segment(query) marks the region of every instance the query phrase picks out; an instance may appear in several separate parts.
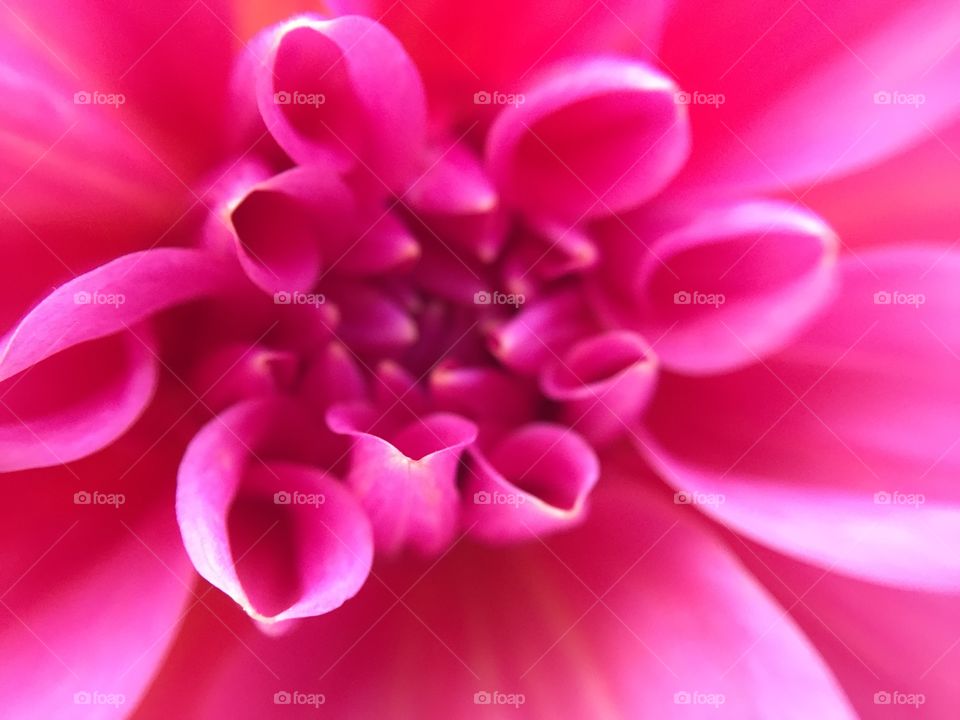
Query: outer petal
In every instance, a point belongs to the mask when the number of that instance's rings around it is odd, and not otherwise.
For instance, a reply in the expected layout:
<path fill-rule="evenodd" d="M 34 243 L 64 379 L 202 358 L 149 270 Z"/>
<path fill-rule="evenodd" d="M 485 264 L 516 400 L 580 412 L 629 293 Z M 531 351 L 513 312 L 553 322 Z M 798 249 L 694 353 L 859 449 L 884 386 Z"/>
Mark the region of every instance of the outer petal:
<path fill-rule="evenodd" d="M 127 124 L 159 155 L 178 171 L 202 169 L 222 148 L 226 87 L 235 38 L 229 4 L 220 0 L 197 2 L 186 0 L 138 5 L 115 1 L 79 4 L 67 0 L 14 0 L 4 5 L 3 24 L 19 30 L 54 57 L 73 85 L 73 92 L 123 94 Z M 121 125 L 116 132 L 130 134 Z"/>
<path fill-rule="evenodd" d="M 944 720 L 954 717 L 960 694 L 956 679 L 960 670 L 960 621 L 956 595 L 917 592 L 881 586 L 829 573 L 756 546 L 735 542 L 745 562 L 785 606 L 831 667 L 861 717 L 897 718 L 901 720 L 919 717 Z"/>
<path fill-rule="evenodd" d="M 645 247 L 640 239 L 646 230 L 611 221 L 604 241 L 610 251 L 602 281 L 621 287 L 626 298 L 623 322 L 658 340 L 655 348 L 664 365 L 679 372 L 695 374 L 716 372 L 751 364 L 760 356 L 768 355 L 789 343 L 830 298 L 834 280 L 837 237 L 819 217 L 782 202 L 742 202 L 703 211 L 679 227 L 666 232 Z"/>
<path fill-rule="evenodd" d="M 486 140 L 487 164 L 504 200 L 535 218 L 561 219 L 572 222 L 633 207 L 659 192 L 684 164 L 689 150 L 689 132 L 685 107 L 674 102 L 676 87 L 667 76 L 642 63 L 603 59 L 586 61 L 560 68 L 521 97 L 523 101 L 502 109 Z"/>
<path fill-rule="evenodd" d="M 960 64 L 960 51 L 955 42 L 960 29 L 960 8 L 948 0 L 905 5 L 890 1 L 868 3 L 782 0 L 759 7 L 747 2 L 704 7 L 698 2 L 680 2 L 665 37 L 662 60 L 676 74 L 690 104 L 697 154 L 686 178 L 693 183 L 715 182 L 728 191 L 793 186 L 859 169 L 923 140 L 954 117 L 960 107 L 960 94 L 955 81 Z M 720 94 L 719 106 L 710 99 Z"/>
<path fill-rule="evenodd" d="M 960 463 L 960 372 L 958 329 L 960 256 L 931 248 L 926 250 L 878 251 L 842 262 L 842 286 L 833 307 L 799 341 L 767 363 L 738 373 L 701 380 L 665 376 L 644 421 L 651 434 L 643 449 L 676 489 L 704 495 L 703 510 L 759 541 L 813 563 L 878 582 L 933 589 L 960 588 L 960 562 L 954 549 L 960 541 L 960 492 L 955 481 Z"/>
<path fill-rule="evenodd" d="M 179 539 L 173 517 L 173 481 L 179 449 L 176 432 L 160 436 L 171 428 L 183 408 L 172 413 L 151 414 L 120 442 L 90 458 L 55 468 L 0 475 L 5 500 L 0 508 L 0 649 L 9 661 L 0 678 L 0 701 L 6 715 L 26 720 L 112 718 L 132 712 L 165 655 L 187 603 L 195 577 Z"/>
<path fill-rule="evenodd" d="M 144 719 L 179 713 L 253 718 L 271 714 L 280 702 L 293 718 L 317 713 L 308 695 L 323 695 L 322 711 L 340 716 L 448 718 L 711 717 L 800 720 L 815 717 L 847 719 L 855 716 L 823 661 L 793 623 L 715 537 L 677 514 L 663 500 L 631 489 L 615 491 L 611 485 L 599 487 L 591 520 L 575 532 L 505 551 L 460 545 L 432 567 L 419 564 L 400 576 L 385 573 L 339 614 L 327 616 L 284 637 L 270 640 L 245 633 L 246 649 L 221 626 L 200 616 L 188 620 L 180 644 L 143 709 Z M 195 693 L 183 693 L 185 675 L 200 657 L 215 675 Z M 384 654 L 384 646 L 403 647 L 405 652 Z M 687 700 L 718 704 L 685 704 Z M 223 650 L 211 657 L 212 646 Z"/>
<path fill-rule="evenodd" d="M 270 623 L 329 612 L 354 595 L 366 579 L 372 560 L 372 540 L 369 524 L 350 493 L 321 469 L 304 464 L 311 454 L 308 418 L 294 406 L 272 399 L 241 402 L 208 423 L 190 444 L 178 472 L 177 516 L 185 545 L 198 573 L 236 600 L 252 617 Z"/>
<path fill-rule="evenodd" d="M 424 73 L 433 106 L 442 114 L 460 117 L 484 111 L 490 107 L 474 104 L 474 93 L 499 91 L 506 93 L 517 90 L 518 83 L 559 59 L 596 52 L 624 51 L 634 55 L 648 57 L 655 52 L 662 20 L 669 3 L 656 1 L 607 0 L 600 4 L 586 0 L 528 0 L 522 3 L 500 0 L 471 4 L 441 2 L 436 0 L 412 0 L 397 4 L 386 0 L 332 0 L 329 4 L 336 12 L 362 13 L 377 19 L 397 34 Z M 505 51 L 491 51 L 493 45 Z"/>

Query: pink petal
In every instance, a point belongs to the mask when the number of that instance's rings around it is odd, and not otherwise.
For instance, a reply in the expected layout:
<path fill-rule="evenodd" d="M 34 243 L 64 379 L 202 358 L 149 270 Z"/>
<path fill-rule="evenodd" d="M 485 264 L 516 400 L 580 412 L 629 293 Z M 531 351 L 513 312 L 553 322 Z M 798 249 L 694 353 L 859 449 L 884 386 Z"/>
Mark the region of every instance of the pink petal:
<path fill-rule="evenodd" d="M 581 341 L 547 366 L 540 377 L 540 386 L 545 396 L 561 403 L 563 419 L 594 444 L 602 444 L 622 435 L 640 416 L 654 390 L 658 368 L 658 359 L 646 341 L 638 335 L 624 331 L 611 331 Z"/>
<path fill-rule="evenodd" d="M 473 534 L 488 541 L 497 543 L 519 539 L 524 539 L 576 525 L 584 519 L 586 499 L 599 478 L 599 463 L 593 450 L 578 434 L 563 426 L 544 424 L 531 424 L 514 431 L 486 453 L 475 447 L 469 451 L 470 461 L 464 485 L 463 524 Z"/>
<path fill-rule="evenodd" d="M 186 549 L 200 575 L 232 597 L 250 616 L 269 623 L 330 612 L 355 594 L 363 584 L 371 567 L 373 547 L 369 525 L 361 509 L 342 485 L 319 468 L 305 464 L 309 459 L 309 421 L 290 404 L 273 399 L 239 403 L 208 423 L 193 440 L 182 461 L 178 475 L 177 516 Z"/>
<path fill-rule="evenodd" d="M 124 433 L 142 413 L 152 398 L 157 387 L 160 369 L 152 344 L 131 331 L 72 347 L 0 382 L 0 471 L 5 472 L 40 467 L 55 466 L 84 457 L 110 444 Z"/>
<path fill-rule="evenodd" d="M 267 293 L 306 292 L 314 286 L 320 276 L 322 260 L 332 263 L 340 254 L 338 250 L 346 242 L 355 220 L 353 199 L 345 184 L 330 172 L 308 167 L 299 167 L 274 175 L 267 168 L 250 164 L 239 166 L 214 192 L 222 198 L 215 212 L 210 213 L 207 223 L 207 241 L 212 247 L 234 244 L 241 265 L 250 279 Z"/>
<path fill-rule="evenodd" d="M 342 171 L 358 168 L 371 174 L 390 189 L 400 189 L 414 177 L 425 135 L 425 98 L 418 71 L 398 41 L 380 25 L 366 18 L 350 17 L 328 20 L 303 14 L 266 31 L 267 53 L 258 72 L 257 99 L 262 117 L 281 147 L 299 164 L 328 163 Z"/>
<path fill-rule="evenodd" d="M 236 38 L 232 25 L 231 5 L 221 0 L 182 0 L 138 6 L 114 0 L 84 5 L 64 0 L 13 0 L 4 4 L 2 24 L 20 32 L 52 55 L 56 66 L 73 87 L 72 92 L 124 94 L 123 113 L 129 130 L 119 126 L 115 132 L 128 136 L 133 132 L 179 174 L 203 168 L 224 149 L 222 126 L 227 119 L 224 113 L 227 81 Z"/>
<path fill-rule="evenodd" d="M 481 113 L 491 106 L 474 104 L 474 94 L 480 92 L 515 92 L 517 83 L 560 59 L 600 51 L 621 51 L 640 56 L 652 56 L 656 50 L 661 24 L 670 3 L 609 0 L 599 4 L 581 0 L 554 2 L 528 0 L 524 3 L 496 0 L 473 4 L 452 4 L 428 0 L 411 0 L 396 4 L 387 0 L 333 0 L 328 4 L 339 13 L 361 13 L 377 19 L 398 35 L 424 74 L 433 105 L 442 116 L 462 117 Z M 495 39 L 498 51 L 493 51 L 489 42 L 478 42 L 478 38 Z"/>
<path fill-rule="evenodd" d="M 157 248 L 123 256 L 69 281 L 57 288 L 32 309 L 0 343 L 0 379 L 6 379 L 62 350 L 83 342 L 126 330 L 152 314 L 178 304 L 204 296 L 231 286 L 236 282 L 236 275 L 214 254 L 191 249 Z"/>
<path fill-rule="evenodd" d="M 610 223 L 616 236 L 607 240 L 634 247 L 633 263 L 616 262 L 613 272 L 622 274 L 632 289 L 627 291 L 635 300 L 634 318 L 625 318 L 629 324 L 638 326 L 647 337 L 657 338 L 656 349 L 664 365 L 678 371 L 696 374 L 722 371 L 750 364 L 791 342 L 830 297 L 835 272 L 836 236 L 823 221 L 811 213 L 777 202 L 744 202 L 708 210 L 651 243 L 648 250 L 638 244 L 636 233 L 622 224 Z"/>
<path fill-rule="evenodd" d="M 914 718 L 920 716 L 934 720 L 949 720 L 954 717 L 960 694 L 956 681 L 960 665 L 955 639 L 960 636 L 960 616 L 956 611 L 956 595 L 917 592 L 867 583 L 831 573 L 824 574 L 822 569 L 794 561 L 771 551 L 738 543 L 743 559 L 784 606 L 792 609 L 791 615 L 830 665 L 850 700 L 862 717 Z"/>
<path fill-rule="evenodd" d="M 354 603 L 280 638 L 266 639 L 251 629 L 244 632 L 238 612 L 223 615 L 251 652 L 217 621 L 197 612 L 191 619 L 144 709 L 147 719 L 191 712 L 203 716 L 272 715 L 277 691 L 323 694 L 322 712 L 341 717 L 487 718 L 492 717 L 756 717 L 795 720 L 823 717 L 845 720 L 856 716 L 822 659 L 785 612 L 737 561 L 719 539 L 689 516 L 683 517 L 635 484 L 627 489 L 600 485 L 589 521 L 574 531 L 522 546 L 489 549 L 462 543 L 432 567 L 428 561 L 382 575 L 383 584 L 370 582 Z M 218 669 L 213 679 L 187 698 L 181 689 L 199 660 Z M 475 704 L 477 693 L 523 694 L 519 706 Z M 723 695 L 722 706 L 683 704 L 678 693 Z M 386 647 L 404 647 L 404 653 L 384 653 Z M 263 662 L 281 679 L 264 670 Z"/>
<path fill-rule="evenodd" d="M 689 151 L 689 130 L 684 106 L 674 103 L 675 86 L 672 80 L 645 64 L 618 60 L 592 60 L 562 68 L 526 93 L 523 103 L 504 107 L 491 129 L 486 142 L 487 164 L 505 201 L 534 218 L 562 219 L 574 222 L 631 208 L 657 194 L 682 167 Z"/>
<path fill-rule="evenodd" d="M 384 432 L 378 424 L 379 413 L 363 405 L 336 405 L 327 413 L 327 423 L 333 431 L 354 438 L 348 482 L 371 518 L 378 550 L 391 554 L 407 544 L 424 553 L 438 552 L 453 539 L 457 526 L 457 503 L 456 473 L 462 451 L 476 438 L 476 425 L 454 414 L 440 413 L 432 414 L 391 430 L 383 438 L 377 432 Z"/>
<path fill-rule="evenodd" d="M 0 585 L 4 589 L 0 606 L 0 650 L 9 660 L 0 678 L 0 702 L 6 715 L 23 719 L 113 717 L 132 712 L 154 677 L 176 635 L 181 614 L 194 599 L 191 588 L 195 576 L 180 542 L 172 512 L 175 459 L 179 448 L 169 435 L 158 444 L 156 438 L 176 420 L 177 415 L 153 415 L 112 447 L 86 459 L 63 466 L 3 475 L 4 502 L 0 508 Z M 97 693 L 100 705 L 82 704 L 91 693 Z"/>
<path fill-rule="evenodd" d="M 751 2 L 705 8 L 698 2 L 680 2 L 665 37 L 662 58 L 677 76 L 684 92 L 723 96 L 722 104 L 690 104 L 697 153 L 687 179 L 691 184 L 718 183 L 725 191 L 791 187 L 858 170 L 924 140 L 955 116 L 960 102 L 955 80 L 960 64 L 960 51 L 955 42 L 960 29 L 960 12 L 954 2 L 933 0 L 908 6 L 894 2 L 857 3 L 816 0 L 796 4 L 783 0 L 758 8 Z M 903 42 L 903 38 L 924 38 L 923 43 Z"/>
<path fill-rule="evenodd" d="M 646 455 L 676 489 L 726 501 L 703 503 L 700 509 L 758 541 L 806 561 L 871 581 L 938 590 L 960 586 L 960 564 L 953 549 L 960 540 L 956 474 L 960 468 L 957 366 L 960 259 L 954 254 L 932 248 L 868 252 L 841 262 L 842 284 L 834 305 L 801 339 L 768 362 L 736 373 L 697 380 L 666 375 L 644 421 L 651 435 L 643 441 Z"/>

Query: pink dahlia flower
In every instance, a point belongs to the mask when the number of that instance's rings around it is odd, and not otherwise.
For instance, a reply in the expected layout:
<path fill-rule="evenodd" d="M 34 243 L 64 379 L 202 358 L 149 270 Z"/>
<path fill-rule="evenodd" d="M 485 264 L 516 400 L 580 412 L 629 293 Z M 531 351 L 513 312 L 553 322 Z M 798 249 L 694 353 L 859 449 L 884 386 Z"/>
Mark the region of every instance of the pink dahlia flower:
<path fill-rule="evenodd" d="M 960 250 L 960 9 L 954 0 L 725 2 L 345 0 L 314 8 L 209 0 L 143 3 L 2 0 L 0 64 L 0 325 L 0 469 L 3 473 L 0 715 L 12 718 L 560 718 L 955 718 L 960 704 Z"/>

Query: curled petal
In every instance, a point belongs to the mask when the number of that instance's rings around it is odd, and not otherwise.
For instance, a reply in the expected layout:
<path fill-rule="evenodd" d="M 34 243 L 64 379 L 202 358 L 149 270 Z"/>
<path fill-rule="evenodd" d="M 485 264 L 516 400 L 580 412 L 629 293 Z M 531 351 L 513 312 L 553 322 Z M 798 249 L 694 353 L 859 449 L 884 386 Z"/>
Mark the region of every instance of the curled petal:
<path fill-rule="evenodd" d="M 346 17 L 329 20 L 303 14 L 266 31 L 266 55 L 257 77 L 257 100 L 262 117 L 282 148 L 299 164 L 329 164 L 344 173 L 360 167 L 392 190 L 401 189 L 414 178 L 424 141 L 426 112 L 423 86 L 416 68 L 398 41 L 378 23 L 362 17 Z"/>
<path fill-rule="evenodd" d="M 527 538 L 573 525 L 582 520 L 587 497 L 599 478 L 599 462 L 591 447 L 576 433 L 565 427 L 545 424 L 531 424 L 511 433 L 486 454 L 475 446 L 469 450 L 470 462 L 464 486 L 463 522 L 473 534 L 493 543 Z"/>
<path fill-rule="evenodd" d="M 658 337 L 657 352 L 665 366 L 687 373 L 711 373 L 746 365 L 783 347 L 802 330 L 830 296 L 834 283 L 837 239 L 832 230 L 814 214 L 776 202 L 750 202 L 704 213 L 688 224 L 660 238 L 644 256 L 636 281 L 639 303 L 637 324 L 648 337 Z"/>
<path fill-rule="evenodd" d="M 209 216 L 207 226 L 207 242 L 215 247 L 227 243 L 233 243 L 242 268 L 251 281 L 268 293 L 303 292 L 310 290 L 318 279 L 324 254 L 333 255 L 346 240 L 355 220 L 353 199 L 346 185 L 332 173 L 315 168 L 299 167 L 270 177 L 268 168 L 250 164 L 241 167 L 213 191 L 221 198 L 218 210 Z"/>
<path fill-rule="evenodd" d="M 0 471 L 7 472 L 30 468 L 55 466 L 84 457 L 110 444 L 126 431 L 141 414 L 154 395 L 159 377 L 159 363 L 150 344 L 130 331 L 72 347 L 0 382 Z"/>
<path fill-rule="evenodd" d="M 309 423 L 294 407 L 276 400 L 241 402 L 209 422 L 196 436 L 186 451 L 178 473 L 177 516 L 185 547 L 199 574 L 234 599 L 252 617 L 268 623 L 322 614 L 340 606 L 361 588 L 370 570 L 373 549 L 369 522 L 347 489 L 324 471 L 303 463 L 305 447 L 310 443 Z"/>
<path fill-rule="evenodd" d="M 406 348 L 416 342 L 418 335 L 417 325 L 403 306 L 382 290 L 368 285 L 353 284 L 340 288 L 331 288 L 330 292 L 340 312 L 339 338 L 357 352 L 388 352 Z"/>
<path fill-rule="evenodd" d="M 331 430 L 354 438 L 350 472 L 347 479 L 366 510 L 373 524 L 377 548 L 391 554 L 407 544 L 426 554 L 436 552 L 452 540 L 456 531 L 458 498 L 456 486 L 456 474 L 463 449 L 476 439 L 477 430 L 474 424 L 456 415 L 444 413 L 431 414 L 399 427 L 382 437 L 377 434 L 377 413 L 364 405 L 336 405 L 327 413 L 327 421 Z"/>
<path fill-rule="evenodd" d="M 344 242 L 344 246 L 331 255 L 327 262 L 329 270 L 346 275 L 363 277 L 377 275 L 393 271 L 401 272 L 416 264 L 421 254 L 421 249 L 416 239 L 404 223 L 392 212 L 377 208 L 373 217 L 361 220 L 355 230 Z"/>
<path fill-rule="evenodd" d="M 6 379 L 26 368 L 60 351 L 77 344 L 128 329 L 148 316 L 177 304 L 205 296 L 230 286 L 237 281 L 236 274 L 223 267 L 218 257 L 209 252 L 178 248 L 158 248 L 123 256 L 63 284 L 32 309 L 0 343 L 0 380 Z"/>
<path fill-rule="evenodd" d="M 602 216 L 633 207 L 655 195 L 672 179 L 685 162 L 689 149 L 689 130 L 685 108 L 674 101 L 675 86 L 669 78 L 645 64 L 620 60 L 594 60 L 564 68 L 533 88 L 525 97 L 525 103 L 504 108 L 489 132 L 486 149 L 488 166 L 505 200 L 535 218 L 551 218 L 576 222 L 585 217 Z"/>
<path fill-rule="evenodd" d="M 623 331 L 612 331 L 579 342 L 560 358 L 546 368 L 540 378 L 540 386 L 546 396 L 562 403 L 564 420 L 595 444 L 604 443 L 622 434 L 641 414 L 654 390 L 657 376 L 658 360 L 650 347 L 643 338 L 634 333 Z"/>
<path fill-rule="evenodd" d="M 489 338 L 491 350 L 503 363 L 513 370 L 530 375 L 536 375 L 545 364 L 553 361 L 580 338 L 590 333 L 593 327 L 593 322 L 580 296 L 575 292 L 561 291 L 523 307 L 519 313 L 491 332 Z"/>
<path fill-rule="evenodd" d="M 214 410 L 220 410 L 242 400 L 288 391 L 294 384 L 299 368 L 299 361 L 296 355 L 289 351 L 232 342 L 226 345 L 203 359 L 193 373 L 192 385 L 206 406 Z"/>

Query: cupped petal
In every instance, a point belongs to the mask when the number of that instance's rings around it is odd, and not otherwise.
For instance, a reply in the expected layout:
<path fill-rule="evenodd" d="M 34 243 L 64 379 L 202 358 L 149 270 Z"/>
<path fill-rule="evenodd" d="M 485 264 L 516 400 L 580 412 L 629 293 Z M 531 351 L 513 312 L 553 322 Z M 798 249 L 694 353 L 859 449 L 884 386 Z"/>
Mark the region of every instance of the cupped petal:
<path fill-rule="evenodd" d="M 299 164 L 327 164 L 344 172 L 356 169 L 373 176 L 391 190 L 401 190 L 415 178 L 425 140 L 426 110 L 424 91 L 417 69 L 397 39 L 378 23 L 363 17 L 323 18 L 303 14 L 264 31 L 264 38 L 254 43 L 266 46 L 256 81 L 257 103 L 264 121 L 282 148 Z"/>
<path fill-rule="evenodd" d="M 486 453 L 478 447 L 469 448 L 469 459 L 463 485 L 463 524 L 469 533 L 488 542 L 498 543 L 523 540 L 576 525 L 585 518 L 587 499 L 599 477 L 600 466 L 592 447 L 574 431 L 566 427 L 536 422 L 509 433 Z"/>
<path fill-rule="evenodd" d="M 510 369 L 527 375 L 537 375 L 547 363 L 553 362 L 578 340 L 592 333 L 596 328 L 596 322 L 585 305 L 581 293 L 570 289 L 562 289 L 522 307 L 518 313 L 490 331 L 489 342 L 491 352 Z"/>
<path fill-rule="evenodd" d="M 960 563 L 954 550 L 960 540 L 960 495 L 955 479 L 959 468 L 960 335 L 958 331 L 960 256 L 937 248 L 874 251 L 842 261 L 839 294 L 829 309 L 801 338 L 770 360 L 735 373 L 700 379 L 665 374 L 643 422 L 647 434 L 640 445 L 650 461 L 683 496 L 677 501 L 699 505 L 703 511 L 761 543 L 811 563 L 874 582 L 932 590 L 960 588 Z"/>
<path fill-rule="evenodd" d="M 379 426 L 380 414 L 364 404 L 334 405 L 327 413 L 327 422 L 332 431 L 354 438 L 348 482 L 371 518 L 378 552 L 394 553 L 406 545 L 426 554 L 439 552 L 453 539 L 457 528 L 457 512 L 458 500 L 456 475 L 463 450 L 476 439 L 477 429 L 473 423 L 451 413 L 433 413 L 386 431 Z"/>
<path fill-rule="evenodd" d="M 214 192 L 221 200 L 207 218 L 206 241 L 213 248 L 232 243 L 243 269 L 252 282 L 268 293 L 306 292 L 314 286 L 320 275 L 323 262 L 334 262 L 356 223 L 354 198 L 345 184 L 329 170 L 312 167 L 299 167 L 274 175 L 265 167 L 250 163 L 236 167 Z"/>
<path fill-rule="evenodd" d="M 269 623 L 321 614 L 337 608 L 358 592 L 370 571 L 373 549 L 369 522 L 349 491 L 324 471 L 305 462 L 313 453 L 309 418 L 291 403 L 274 398 L 237 404 L 212 420 L 191 441 L 178 471 L 177 516 L 185 547 L 199 574 L 235 600 L 251 617 Z"/>
<path fill-rule="evenodd" d="M 705 8 L 695 2 L 679 2 L 666 33 L 661 58 L 679 79 L 690 107 L 696 153 L 680 185 L 737 193 L 795 187 L 858 170 L 926 139 L 958 115 L 960 96 L 955 80 L 960 64 L 960 49 L 955 42 L 960 30 L 960 9 L 949 0 L 935 0 L 907 6 L 891 1 L 870 3 L 784 0 L 765 4 L 762 10 L 747 2 Z M 922 42 L 904 42 L 904 38 L 923 38 Z"/>
<path fill-rule="evenodd" d="M 0 472 L 55 466 L 81 458 L 103 448 L 121 436 L 138 418 L 151 400 L 158 385 L 160 366 L 151 339 L 141 339 L 142 329 L 132 329 L 103 339 L 74 346 L 0 382 Z"/>
<path fill-rule="evenodd" d="M 290 715 L 306 717 L 317 710 L 345 717 L 489 718 L 626 717 L 832 718 L 844 720 L 856 717 L 829 669 L 793 621 L 709 530 L 653 494 L 604 482 L 597 488 L 589 520 L 576 530 L 504 549 L 461 543 L 439 561 L 377 574 L 382 582 L 369 582 L 355 602 L 275 639 L 242 628 L 236 613 L 224 615 L 243 639 L 246 649 L 220 623 L 199 613 L 188 619 L 180 642 L 143 709 L 143 718 L 170 716 L 182 708 L 203 716 L 263 717 L 288 698 Z M 181 690 L 199 656 L 214 670 L 211 679 L 189 697 Z M 402 654 L 383 654 L 386 646 L 405 648 Z"/>
<path fill-rule="evenodd" d="M 563 420 L 594 444 L 607 443 L 624 433 L 638 420 L 654 390 L 659 366 L 657 357 L 647 342 L 639 335 L 625 331 L 610 331 L 581 341 L 546 367 L 540 376 L 540 386 L 545 396 L 559 402 Z"/>
<path fill-rule="evenodd" d="M 669 77 L 646 64 L 616 59 L 595 59 L 564 67 L 542 80 L 522 96 L 523 101 L 503 108 L 490 130 L 486 143 L 486 162 L 505 203 L 515 206 L 531 217 L 577 222 L 585 218 L 607 215 L 636 206 L 661 191 L 683 166 L 691 147 L 685 107 L 673 101 L 677 88 Z"/>
<path fill-rule="evenodd" d="M 0 482 L 5 500 L 0 507 L 0 650 L 10 660 L 0 678 L 0 699 L 6 715 L 27 720 L 109 718 L 131 713 L 162 663 L 192 596 L 195 575 L 179 539 L 172 511 L 176 460 L 181 447 L 178 432 L 169 433 L 183 409 L 179 404 L 160 410 L 158 402 L 122 440 L 89 458 L 50 468 L 2 474 Z"/>
<path fill-rule="evenodd" d="M 837 237 L 824 221 L 806 210 L 772 200 L 740 203 L 707 210 L 651 243 L 649 249 L 640 245 L 636 233 L 625 225 L 611 223 L 613 234 L 607 241 L 626 247 L 634 259 L 632 263 L 616 258 L 608 272 L 618 276 L 635 304 L 634 315 L 625 321 L 657 341 L 657 352 L 665 366 L 679 372 L 694 374 L 719 372 L 747 365 L 780 349 L 793 340 L 831 297 L 836 271 Z"/>
<path fill-rule="evenodd" d="M 443 117 L 460 118 L 481 115 L 492 108 L 490 96 L 495 92 L 512 93 L 525 78 L 561 59 L 599 52 L 621 52 L 640 57 L 649 57 L 655 54 L 661 27 L 670 3 L 658 1 L 605 0 L 602 4 L 579 0 L 556 2 L 529 0 L 523 3 L 499 0 L 467 5 L 438 2 L 434 0 L 412 0 L 397 4 L 386 0 L 332 0 L 329 5 L 339 13 L 361 13 L 377 19 L 397 34 L 422 70 L 431 98 L 431 106 Z M 505 51 L 491 52 L 491 42 Z"/>

